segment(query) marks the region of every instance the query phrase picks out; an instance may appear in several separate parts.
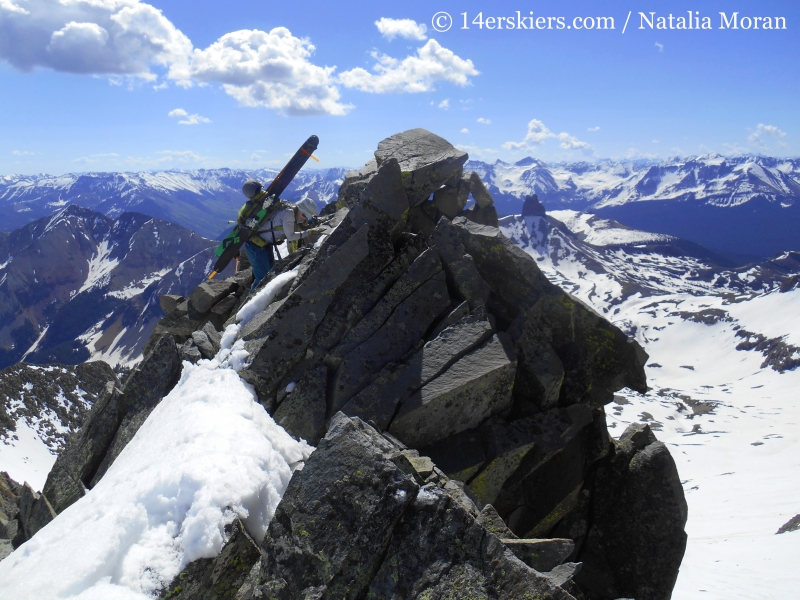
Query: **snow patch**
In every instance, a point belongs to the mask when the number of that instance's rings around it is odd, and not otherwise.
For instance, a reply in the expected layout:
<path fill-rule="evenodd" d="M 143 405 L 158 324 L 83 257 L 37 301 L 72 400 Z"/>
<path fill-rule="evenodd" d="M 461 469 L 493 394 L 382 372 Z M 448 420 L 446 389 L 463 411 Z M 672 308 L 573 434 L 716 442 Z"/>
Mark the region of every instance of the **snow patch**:
<path fill-rule="evenodd" d="M 110 255 L 115 246 L 110 244 L 108 239 L 104 239 L 100 243 L 95 254 L 89 261 L 89 270 L 86 281 L 78 291 L 78 294 L 98 286 L 105 285 L 110 279 L 111 273 L 119 263 L 119 259 L 110 259 Z"/>

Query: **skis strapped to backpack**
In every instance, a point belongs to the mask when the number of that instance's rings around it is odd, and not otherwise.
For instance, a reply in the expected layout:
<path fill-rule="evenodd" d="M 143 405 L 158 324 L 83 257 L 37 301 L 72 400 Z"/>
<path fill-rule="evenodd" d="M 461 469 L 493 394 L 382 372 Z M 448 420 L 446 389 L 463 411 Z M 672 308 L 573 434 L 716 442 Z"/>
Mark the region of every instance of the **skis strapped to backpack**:
<path fill-rule="evenodd" d="M 215 253 L 218 258 L 209 277 L 211 279 L 228 265 L 239 253 L 241 247 L 255 232 L 258 225 L 272 212 L 271 207 L 278 205 L 275 201 L 286 188 L 316 149 L 319 141 L 317 136 L 312 135 L 298 150 L 265 191 L 267 201 L 256 214 L 257 224 L 249 220 L 247 221 L 255 227 L 249 227 L 239 224 L 226 236 L 216 249 Z"/>

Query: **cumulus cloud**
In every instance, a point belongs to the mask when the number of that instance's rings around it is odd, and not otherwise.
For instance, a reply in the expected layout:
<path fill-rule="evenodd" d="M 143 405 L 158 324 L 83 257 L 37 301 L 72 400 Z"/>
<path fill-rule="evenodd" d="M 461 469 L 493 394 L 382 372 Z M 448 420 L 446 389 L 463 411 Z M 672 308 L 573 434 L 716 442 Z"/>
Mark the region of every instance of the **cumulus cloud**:
<path fill-rule="evenodd" d="M 481 148 L 477 146 L 456 144 L 455 147 L 459 149 L 468 153 L 470 157 L 478 159 L 483 158 L 489 158 L 494 156 L 498 154 L 498 150 L 490 148 Z"/>
<path fill-rule="evenodd" d="M 487 125 L 491 124 L 491 120 L 486 118 L 480 117 L 482 118 L 478 118 L 477 121 L 478 123 Z"/>
<path fill-rule="evenodd" d="M 586 154 L 591 154 L 593 151 L 591 145 L 578 139 L 570 134 L 563 132 L 556 134 L 547 128 L 543 122 L 537 119 L 532 119 L 527 126 L 528 131 L 524 139 L 520 142 L 516 142 L 510 141 L 503 144 L 504 148 L 511 150 L 531 149 L 536 146 L 539 146 L 545 143 L 547 139 L 556 138 L 560 141 L 560 147 L 567 150 L 581 150 Z"/>
<path fill-rule="evenodd" d="M 296 37 L 285 27 L 277 27 L 270 31 L 244 30 L 227 33 L 203 50 L 197 47 L 156 8 L 139 0 L 0 0 L 0 59 L 25 73 L 43 67 L 66 73 L 101 75 L 116 85 L 137 80 L 152 81 L 155 89 L 162 89 L 169 79 L 181 86 L 217 84 L 243 105 L 266 107 L 285 115 L 346 114 L 353 106 L 341 101 L 340 88 L 344 86 L 374 93 L 423 92 L 432 90 L 439 81 L 464 86 L 478 73 L 471 61 L 459 57 L 433 40 L 429 40 L 413 55 L 401 60 L 374 53 L 376 63 L 372 72 L 359 68 L 348 70 L 336 77 L 336 66 L 321 66 L 311 61 L 315 48 L 309 39 Z M 425 41 L 425 26 L 408 19 L 383 19 L 376 22 L 379 31 L 389 39 L 398 36 Z M 207 121 L 196 115 L 193 124 Z"/>
<path fill-rule="evenodd" d="M 759 124 L 755 130 L 748 136 L 748 141 L 759 146 L 763 146 L 763 137 L 768 136 L 780 138 L 786 137 L 787 134 L 774 125 Z"/>
<path fill-rule="evenodd" d="M 15 13 L 25 15 L 31 14 L 27 10 L 17 5 L 11 0 L 0 0 L 0 11 L 6 11 L 10 13 Z"/>
<path fill-rule="evenodd" d="M 479 74 L 471 60 L 458 57 L 455 53 L 431 39 L 423 46 L 418 49 L 416 56 L 409 56 L 401 61 L 373 51 L 373 56 L 377 61 L 373 68 L 374 74 L 362 68 L 355 68 L 340 74 L 338 80 L 343 86 L 373 93 L 396 93 L 403 92 L 414 93 L 432 91 L 437 82 L 446 81 L 463 87 L 470 83 L 469 77 Z"/>
<path fill-rule="evenodd" d="M 182 125 L 194 125 L 202 123 L 210 123 L 211 120 L 198 114 L 188 114 L 183 108 L 178 108 L 169 112 L 167 116 L 174 118 L 182 118 L 177 122 Z"/>
<path fill-rule="evenodd" d="M 391 41 L 395 37 L 399 37 L 422 41 L 427 39 L 426 33 L 427 29 L 424 24 L 419 24 L 410 19 L 394 19 L 384 17 L 374 23 L 382 36 Z"/>
<path fill-rule="evenodd" d="M 586 131 L 592 132 L 596 132 L 600 130 L 600 127 L 598 126 L 594 126 L 596 127 L 591 127 Z"/>
<path fill-rule="evenodd" d="M 33 156 L 35 153 L 27 151 L 14 150 L 13 149 L 12 154 L 16 156 Z"/>
<path fill-rule="evenodd" d="M 461 133 L 469 133 L 469 132 L 468 128 L 462 128 L 461 131 Z"/>
<path fill-rule="evenodd" d="M 544 124 L 543 122 L 537 119 L 533 119 L 527 124 L 528 131 L 522 142 L 507 142 L 502 145 L 507 149 L 524 149 L 542 145 L 548 138 L 557 137 Z"/>
<path fill-rule="evenodd" d="M 319 67 L 308 60 L 315 48 L 309 40 L 295 37 L 285 27 L 277 27 L 268 32 L 256 30 L 241 30 L 224 35 L 205 50 L 195 49 L 185 64 L 176 66 L 170 70 L 170 76 L 185 84 L 193 82 L 222 84 L 225 91 L 246 106 L 264 106 L 286 115 L 330 114 L 343 115 L 353 106 L 340 103 L 340 94 L 332 77 L 335 67 Z"/>
<path fill-rule="evenodd" d="M 576 137 L 572 136 L 565 132 L 563 132 L 558 135 L 560 142 L 560 148 L 571 150 L 572 149 L 591 150 L 591 146 L 587 143 L 579 140 Z"/>
<path fill-rule="evenodd" d="M 24 3 L 24 8 L 10 0 L 0 0 L 0 57 L 17 69 L 28 72 L 37 67 L 44 67 L 67 73 L 125 75 L 154 79 L 153 65 L 168 66 L 185 59 L 192 47 L 191 42 L 159 10 L 148 4 L 134 0 L 38 0 Z"/>
<path fill-rule="evenodd" d="M 450 106 L 449 99 L 444 99 L 438 104 L 438 108 L 446 110 L 448 110 Z"/>

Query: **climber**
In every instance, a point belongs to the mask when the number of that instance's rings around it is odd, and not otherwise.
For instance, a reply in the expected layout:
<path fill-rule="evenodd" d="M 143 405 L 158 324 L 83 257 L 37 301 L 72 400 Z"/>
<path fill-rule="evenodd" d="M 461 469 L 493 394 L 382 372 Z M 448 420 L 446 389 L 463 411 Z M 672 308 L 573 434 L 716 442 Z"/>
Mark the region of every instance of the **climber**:
<path fill-rule="evenodd" d="M 267 214 L 253 227 L 253 233 L 244 245 L 245 251 L 253 270 L 254 279 L 251 289 L 251 293 L 271 269 L 275 262 L 273 248 L 284 241 L 307 240 L 310 244 L 322 235 L 324 228 L 318 227 L 302 230 L 302 226 L 307 222 L 307 218 L 296 206 L 277 198 L 268 198 L 260 182 L 250 179 L 243 184 L 242 190 L 248 200 L 240 210 L 237 219 L 238 224 L 245 227 L 253 224 L 252 218 L 263 208 L 268 208 Z"/>

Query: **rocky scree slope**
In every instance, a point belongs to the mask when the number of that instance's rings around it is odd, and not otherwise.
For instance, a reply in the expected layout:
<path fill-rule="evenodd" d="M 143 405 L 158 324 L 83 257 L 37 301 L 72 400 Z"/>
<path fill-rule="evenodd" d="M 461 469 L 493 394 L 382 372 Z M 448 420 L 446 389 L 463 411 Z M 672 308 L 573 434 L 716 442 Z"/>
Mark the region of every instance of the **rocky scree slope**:
<path fill-rule="evenodd" d="M 545 279 L 533 260 L 501 234 L 491 196 L 477 176 L 462 170 L 468 156 L 434 134 L 417 128 L 385 139 L 362 171 L 349 172 L 340 190 L 335 230 L 315 248 L 304 248 L 279 262 L 261 285 L 292 269 L 297 276 L 269 306 L 238 332 L 250 357 L 239 375 L 254 387 L 261 403 L 287 431 L 318 446 L 302 470 L 295 473 L 259 548 L 235 522 L 220 556 L 193 562 L 163 595 L 171 597 L 304 598 L 670 598 L 685 546 L 686 505 L 674 461 L 646 425 L 631 426 L 617 442 L 607 435 L 604 407 L 623 386 L 644 393 L 646 353 L 620 330 Z M 246 270 L 229 279 L 202 283 L 187 298 L 164 297 L 166 313 L 148 347 L 149 353 L 121 390 L 110 390 L 107 399 L 96 402 L 80 433 L 71 436 L 48 479 L 42 494 L 57 513 L 93 485 L 180 374 L 181 358 L 196 361 L 218 350 L 223 327 L 232 324 L 252 277 Z M 473 193 L 477 206 L 465 211 L 468 194 Z"/>
<path fill-rule="evenodd" d="M 181 227 L 136 213 L 125 213 L 115 220 L 79 206 L 71 205 L 15 231 L 0 240 L 0 367 L 9 366 L 23 359 L 29 362 L 77 364 L 94 357 L 114 363 L 136 362 L 157 320 L 163 316 L 158 300 L 161 294 L 187 294 L 207 272 L 213 262 L 215 243 Z"/>

